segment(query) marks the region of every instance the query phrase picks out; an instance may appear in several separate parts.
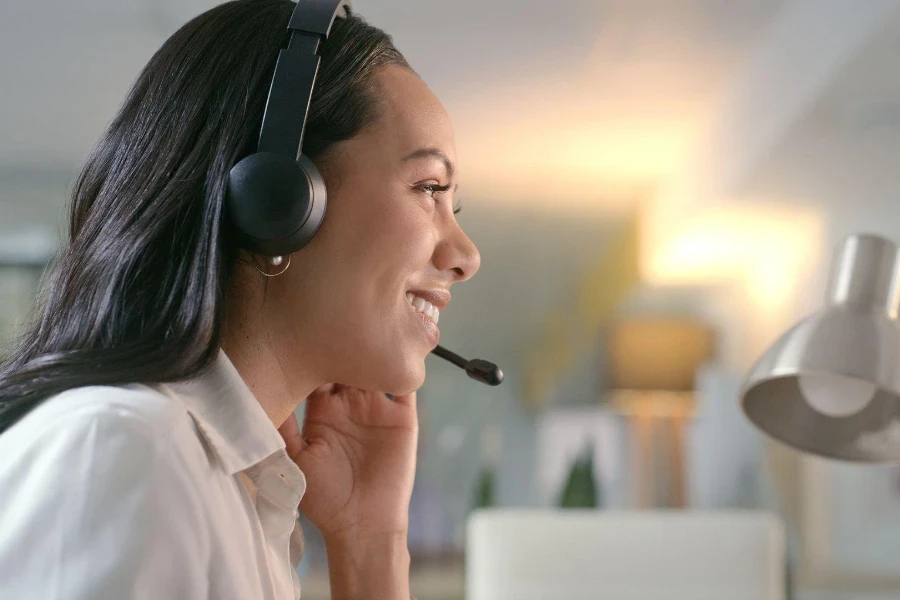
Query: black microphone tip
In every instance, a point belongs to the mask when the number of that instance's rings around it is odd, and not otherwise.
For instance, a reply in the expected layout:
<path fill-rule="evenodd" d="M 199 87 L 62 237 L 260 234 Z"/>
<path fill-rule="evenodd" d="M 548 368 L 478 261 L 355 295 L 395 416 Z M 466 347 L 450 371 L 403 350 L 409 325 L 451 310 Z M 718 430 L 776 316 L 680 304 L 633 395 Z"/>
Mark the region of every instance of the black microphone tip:
<path fill-rule="evenodd" d="M 503 372 L 498 366 L 488 361 L 480 359 L 473 359 L 468 362 L 465 370 L 471 378 L 491 386 L 499 385 L 503 380 Z"/>

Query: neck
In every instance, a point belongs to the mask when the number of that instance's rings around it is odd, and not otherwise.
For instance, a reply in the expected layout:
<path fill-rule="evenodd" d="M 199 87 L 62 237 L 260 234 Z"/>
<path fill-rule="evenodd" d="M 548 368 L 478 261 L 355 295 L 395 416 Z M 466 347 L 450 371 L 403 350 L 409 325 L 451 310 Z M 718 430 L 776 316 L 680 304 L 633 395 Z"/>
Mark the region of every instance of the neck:
<path fill-rule="evenodd" d="M 269 330 L 262 318 L 252 319 L 239 319 L 226 325 L 222 348 L 275 426 L 279 428 L 303 400 L 317 387 L 326 382 L 318 382 L 310 373 L 298 370 L 296 357 L 281 351 L 275 339 L 267 334 Z"/>

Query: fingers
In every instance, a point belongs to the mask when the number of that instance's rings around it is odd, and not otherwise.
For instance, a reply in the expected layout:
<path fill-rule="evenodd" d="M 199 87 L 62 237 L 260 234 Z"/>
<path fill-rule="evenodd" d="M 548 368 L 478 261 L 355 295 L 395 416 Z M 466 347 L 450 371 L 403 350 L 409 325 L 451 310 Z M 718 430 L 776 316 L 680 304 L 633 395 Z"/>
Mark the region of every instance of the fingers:
<path fill-rule="evenodd" d="M 326 396 L 331 395 L 338 392 L 342 386 L 340 384 L 330 383 L 317 387 L 310 395 L 310 397 Z"/>
<path fill-rule="evenodd" d="M 287 436 L 292 437 L 295 435 L 299 435 L 299 426 L 295 413 L 291 412 L 289 416 L 285 421 L 278 429 L 282 436 Z"/>
<path fill-rule="evenodd" d="M 407 406 L 415 406 L 416 400 L 416 392 L 400 395 L 385 393 L 372 392 L 340 384 L 332 384 L 322 385 L 313 391 L 307 398 L 307 412 L 317 410 L 317 407 L 322 407 L 325 403 L 333 401 L 339 397 L 352 403 L 361 400 L 376 401 L 385 398 L 395 403 Z"/>
<path fill-rule="evenodd" d="M 301 434 L 296 416 L 293 411 L 286 421 L 277 429 L 285 441 L 287 454 L 293 459 L 306 448 L 306 443 Z"/>

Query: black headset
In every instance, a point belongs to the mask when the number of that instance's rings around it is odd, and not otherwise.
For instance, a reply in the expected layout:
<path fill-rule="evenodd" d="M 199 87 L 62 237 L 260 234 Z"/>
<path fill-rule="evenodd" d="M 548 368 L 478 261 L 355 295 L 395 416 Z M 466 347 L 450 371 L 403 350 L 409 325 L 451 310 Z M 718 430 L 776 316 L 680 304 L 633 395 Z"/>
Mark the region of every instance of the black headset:
<path fill-rule="evenodd" d="M 318 53 L 320 45 L 328 37 L 335 18 L 346 18 L 352 13 L 349 0 L 299 0 L 288 25 L 290 36 L 288 46 L 280 51 L 268 95 L 256 152 L 240 160 L 230 171 L 225 199 L 228 218 L 241 247 L 254 253 L 269 257 L 289 255 L 307 245 L 318 230 L 324 219 L 327 201 L 324 179 L 312 161 L 301 152 L 305 126 L 320 60 Z"/>
<path fill-rule="evenodd" d="M 290 36 L 288 47 L 280 51 L 267 100 L 256 152 L 242 159 L 231 168 L 225 199 L 229 220 L 241 248 L 270 258 L 287 256 L 308 244 L 318 230 L 324 218 L 327 200 L 324 180 L 313 162 L 301 152 L 307 116 L 320 60 L 318 53 L 321 42 L 327 39 L 335 18 L 347 18 L 351 13 L 350 0 L 299 0 L 288 25 Z M 439 346 L 432 351 L 438 356 L 464 369 L 471 378 L 490 385 L 499 385 L 504 375 L 497 365 L 481 359 L 468 360 Z"/>

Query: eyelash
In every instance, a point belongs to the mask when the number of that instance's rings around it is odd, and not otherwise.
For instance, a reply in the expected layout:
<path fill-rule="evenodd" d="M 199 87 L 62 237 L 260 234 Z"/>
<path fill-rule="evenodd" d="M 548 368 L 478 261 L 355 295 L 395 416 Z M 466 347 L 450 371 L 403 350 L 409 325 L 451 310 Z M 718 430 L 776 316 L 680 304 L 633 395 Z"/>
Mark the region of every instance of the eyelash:
<path fill-rule="evenodd" d="M 449 184 L 444 186 L 440 186 L 435 184 L 421 184 L 417 187 L 424 193 L 425 193 L 434 199 L 434 194 L 445 192 L 449 190 L 451 186 Z M 461 206 L 458 205 L 453 207 L 453 214 L 458 214 L 461 210 Z"/>

